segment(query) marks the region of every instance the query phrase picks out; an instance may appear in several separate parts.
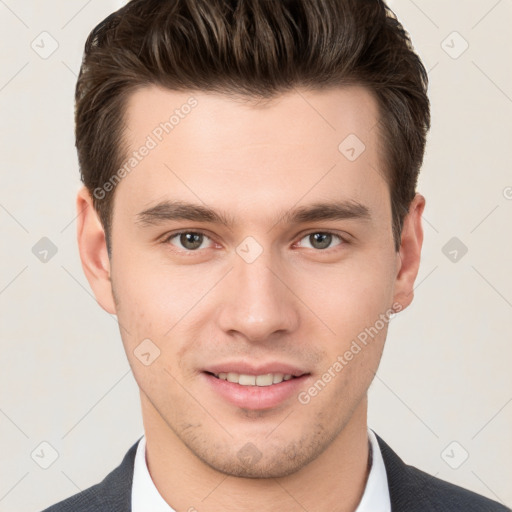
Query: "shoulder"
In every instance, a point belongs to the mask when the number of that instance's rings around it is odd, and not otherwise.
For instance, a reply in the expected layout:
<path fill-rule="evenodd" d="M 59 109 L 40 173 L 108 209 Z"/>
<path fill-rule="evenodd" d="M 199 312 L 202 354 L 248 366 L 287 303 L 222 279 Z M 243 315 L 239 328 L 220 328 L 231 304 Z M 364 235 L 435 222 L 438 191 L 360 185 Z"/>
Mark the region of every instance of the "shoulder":
<path fill-rule="evenodd" d="M 132 446 L 125 455 L 120 465 L 111 472 L 100 482 L 68 498 L 49 507 L 41 512 L 126 512 L 131 510 L 131 493 L 135 455 L 139 440 L 132 445 Z"/>
<path fill-rule="evenodd" d="M 403 462 L 400 458 L 378 435 L 377 437 L 386 468 L 391 502 L 393 512 L 424 512 L 511 512 L 508 508 L 497 502 L 461 487 L 442 480 Z"/>

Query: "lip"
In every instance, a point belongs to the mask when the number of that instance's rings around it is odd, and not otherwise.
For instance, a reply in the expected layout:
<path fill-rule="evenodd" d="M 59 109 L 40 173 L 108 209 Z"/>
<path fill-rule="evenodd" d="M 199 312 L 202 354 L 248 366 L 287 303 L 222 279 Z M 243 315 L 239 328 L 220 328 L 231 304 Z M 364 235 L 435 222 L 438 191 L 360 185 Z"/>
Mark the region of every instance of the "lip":
<path fill-rule="evenodd" d="M 310 372 L 308 372 L 296 366 L 285 363 L 275 362 L 271 362 L 259 365 L 252 364 L 242 361 L 238 362 L 221 363 L 210 366 L 203 371 L 216 374 L 223 373 L 234 373 L 252 375 L 262 375 L 270 373 L 277 373 L 290 374 L 295 377 L 299 377 Z"/>
<path fill-rule="evenodd" d="M 238 408 L 253 410 L 262 410 L 276 408 L 291 398 L 296 396 L 305 386 L 305 381 L 312 375 L 292 365 L 275 362 L 257 366 L 242 362 L 212 365 L 200 374 L 209 387 L 215 394 Z M 228 373 L 230 372 L 251 375 L 260 375 L 271 373 L 291 374 L 295 378 L 268 386 L 246 386 L 220 379 L 211 374 Z"/>

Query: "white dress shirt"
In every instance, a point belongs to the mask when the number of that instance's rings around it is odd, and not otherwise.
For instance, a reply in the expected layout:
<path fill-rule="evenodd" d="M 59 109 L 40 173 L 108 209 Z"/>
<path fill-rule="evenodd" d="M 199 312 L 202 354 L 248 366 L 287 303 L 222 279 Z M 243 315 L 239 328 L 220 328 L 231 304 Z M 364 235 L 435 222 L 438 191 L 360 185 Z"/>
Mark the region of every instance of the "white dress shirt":
<path fill-rule="evenodd" d="M 147 466 L 145 454 L 146 444 L 144 435 L 138 445 L 135 458 L 132 491 L 132 512 L 176 512 L 173 508 L 164 500 L 153 483 Z M 391 509 L 387 476 L 379 445 L 374 432 L 368 428 L 368 436 L 370 441 L 372 453 L 372 464 L 362 498 L 355 512 L 390 512 Z"/>

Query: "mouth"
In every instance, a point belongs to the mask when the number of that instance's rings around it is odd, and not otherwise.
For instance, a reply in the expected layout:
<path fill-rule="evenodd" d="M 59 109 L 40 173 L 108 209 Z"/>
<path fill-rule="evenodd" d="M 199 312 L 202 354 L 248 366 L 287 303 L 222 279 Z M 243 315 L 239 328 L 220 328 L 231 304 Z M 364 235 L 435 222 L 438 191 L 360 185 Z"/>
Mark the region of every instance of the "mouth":
<path fill-rule="evenodd" d="M 275 385 L 285 381 L 300 378 L 302 375 L 296 376 L 291 374 L 277 373 L 269 373 L 257 375 L 245 374 L 241 374 L 233 372 L 222 372 L 220 373 L 204 372 L 218 379 L 241 385 L 242 386 L 258 386 L 262 387 Z"/>
<path fill-rule="evenodd" d="M 227 370 L 235 370 L 235 368 L 227 368 L 223 367 L 213 368 L 202 372 L 205 383 L 214 396 L 239 408 L 247 410 L 268 410 L 293 405 L 293 400 L 308 383 L 312 377 L 310 373 L 306 373 L 296 368 L 276 363 L 275 368 L 270 367 L 257 369 L 239 364 L 228 366 L 240 367 L 238 372 Z"/>

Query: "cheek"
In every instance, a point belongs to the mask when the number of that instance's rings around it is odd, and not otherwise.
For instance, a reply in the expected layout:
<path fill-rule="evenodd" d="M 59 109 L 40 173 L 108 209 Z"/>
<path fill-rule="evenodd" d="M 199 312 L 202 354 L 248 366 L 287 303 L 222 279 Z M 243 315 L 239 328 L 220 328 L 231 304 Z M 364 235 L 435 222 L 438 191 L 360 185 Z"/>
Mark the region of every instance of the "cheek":
<path fill-rule="evenodd" d="M 118 302 L 116 308 L 122 342 L 136 380 L 142 388 L 146 388 L 155 377 L 159 369 L 167 351 L 163 342 L 164 338 L 163 334 L 173 326 L 173 318 L 169 311 L 173 298 L 167 293 L 163 297 L 165 288 L 152 273 L 147 271 L 144 262 L 140 262 L 135 258 L 118 258 L 112 268 L 112 285 Z"/>
<path fill-rule="evenodd" d="M 392 259 L 383 257 L 378 259 L 366 258 L 351 257 L 341 265 L 326 267 L 318 267 L 302 274 L 307 275 L 307 279 L 300 278 L 296 279 L 296 289 L 300 289 L 299 296 L 305 297 L 313 313 L 327 326 L 326 334 L 332 336 L 338 343 L 342 340 L 347 341 L 351 339 L 366 328 L 372 326 L 389 308 L 392 303 L 393 293 L 393 284 Z"/>
<path fill-rule="evenodd" d="M 114 264 L 112 277 L 116 293 L 120 302 L 118 310 L 118 316 L 123 318 L 125 322 L 137 326 L 139 334 L 144 334 L 144 330 L 148 330 L 154 335 L 162 336 L 179 320 L 190 306 L 189 302 L 194 299 L 194 286 L 183 272 L 163 265 L 142 254 L 137 255 L 136 251 L 131 251 L 130 257 L 120 257 Z"/>
<path fill-rule="evenodd" d="M 184 371 L 179 366 L 186 365 L 186 353 L 193 351 L 196 341 L 205 337 L 204 331 L 209 327 L 208 320 L 210 308 L 207 300 L 208 296 L 204 297 L 218 279 L 212 272 L 194 271 L 192 265 L 182 269 L 151 261 L 149 256 L 138 257 L 133 250 L 130 257 L 120 258 L 113 267 L 112 278 L 113 286 L 119 301 L 117 312 L 124 347 L 136 375 L 144 379 L 154 379 L 157 372 L 165 368 L 172 373 Z M 141 367 L 140 353 L 149 352 L 159 354 L 149 368 Z"/>

